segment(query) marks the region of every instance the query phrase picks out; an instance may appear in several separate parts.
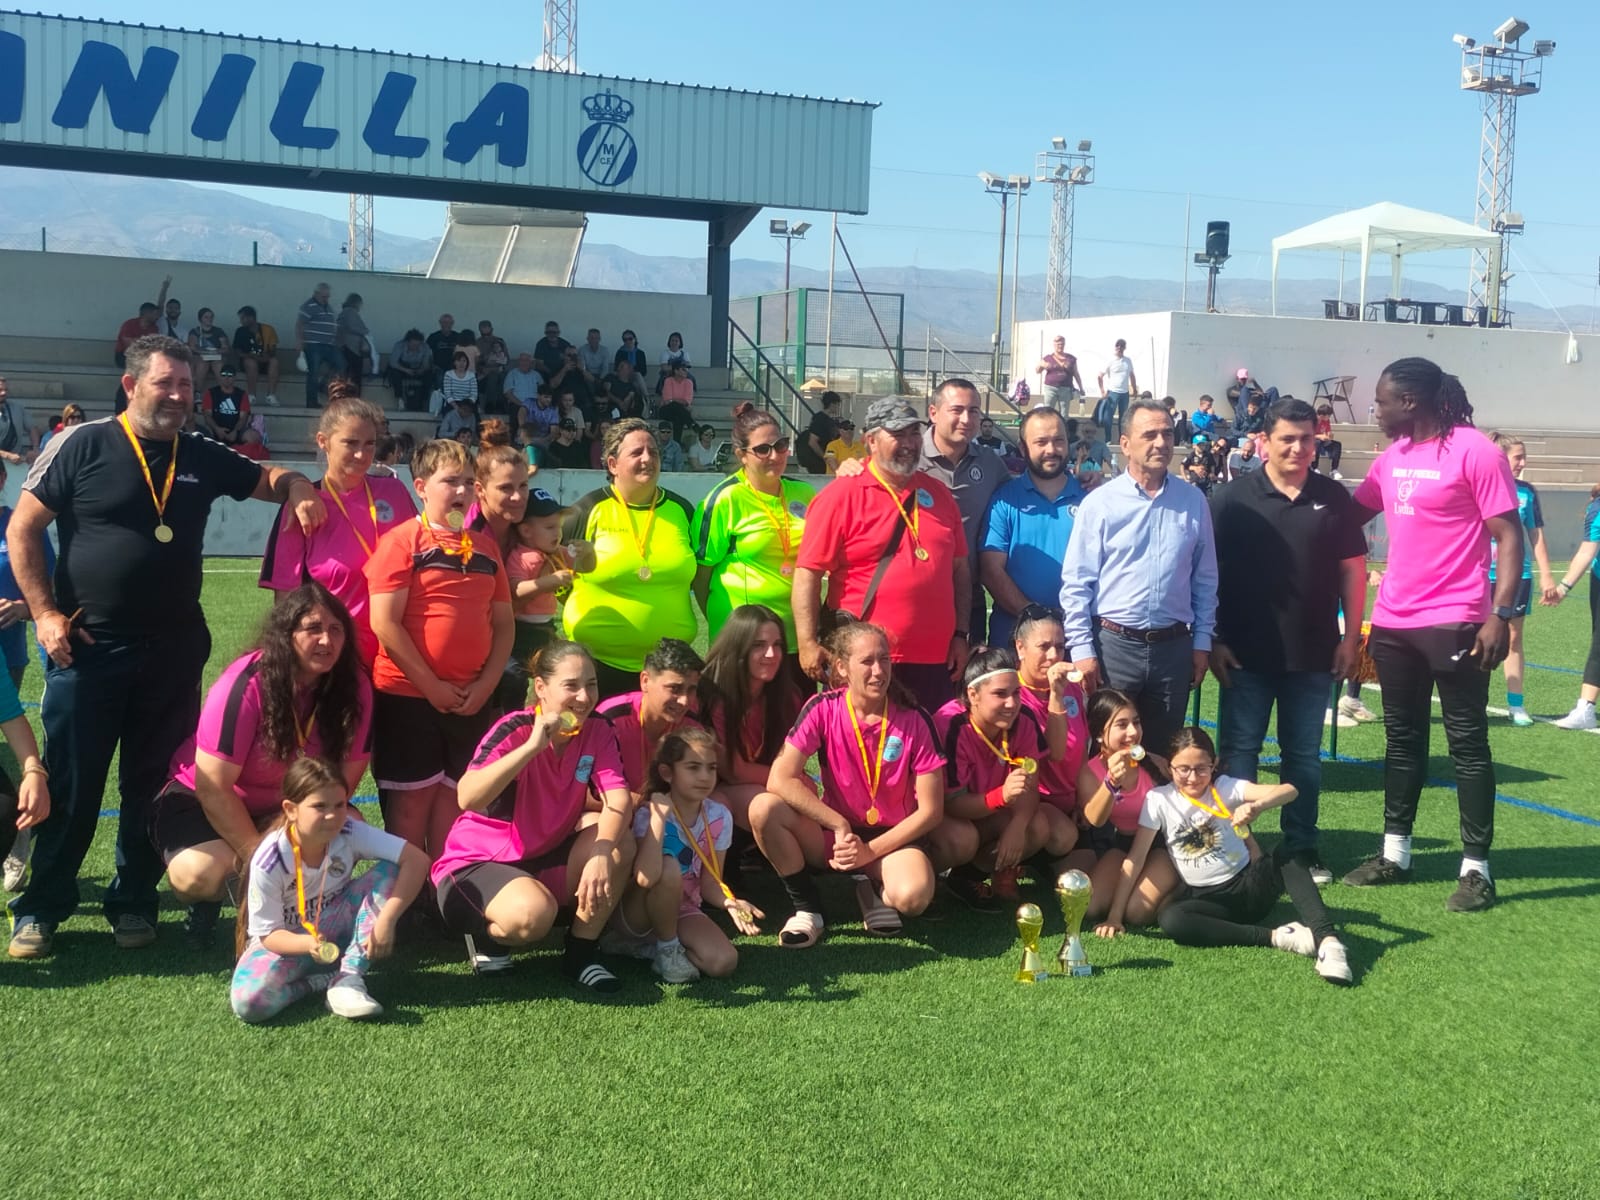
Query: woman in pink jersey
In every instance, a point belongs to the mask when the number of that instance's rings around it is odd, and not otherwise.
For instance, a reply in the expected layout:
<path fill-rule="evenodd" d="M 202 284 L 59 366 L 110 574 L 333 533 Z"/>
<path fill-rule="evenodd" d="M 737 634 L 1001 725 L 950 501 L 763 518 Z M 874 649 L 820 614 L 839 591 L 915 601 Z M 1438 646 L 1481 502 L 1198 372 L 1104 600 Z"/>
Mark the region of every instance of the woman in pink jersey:
<path fill-rule="evenodd" d="M 1024 703 L 1045 731 L 1048 752 L 1041 762 L 1038 777 L 1042 811 L 1050 827 L 1044 851 L 1054 859 L 1067 855 L 1079 842 L 1077 780 L 1090 741 L 1086 716 L 1087 698 L 1083 685 L 1070 677 L 1075 673 L 1067 654 L 1061 610 L 1031 603 L 1019 613 L 1013 636 Z"/>
<path fill-rule="evenodd" d="M 299 758 L 313 755 L 341 765 L 347 796 L 353 795 L 371 756 L 372 690 L 356 653 L 353 621 L 343 605 L 320 583 L 307 583 L 281 595 L 267 616 L 256 648 L 226 667 L 205 698 L 197 732 L 173 757 L 173 778 L 152 804 L 148 831 L 165 864 L 173 893 L 191 907 L 187 931 L 197 943 L 209 940 L 231 879 L 256 849 L 262 830 L 281 814 L 281 785 L 287 769 Z"/>
<path fill-rule="evenodd" d="M 458 785 L 459 814 L 432 871 L 439 907 L 449 929 L 466 937 L 469 959 L 479 973 L 508 969 L 512 949 L 540 941 L 551 929 L 561 908 L 576 906 L 576 914 L 565 941 L 564 970 L 581 988 L 598 993 L 616 992 L 621 982 L 598 960 L 597 943 L 633 866 L 632 804 L 614 733 L 606 721 L 588 719 L 598 696 L 595 669 L 587 650 L 575 643 L 557 640 L 541 650 L 532 667 L 536 706 L 503 717 L 484 738 Z M 594 794 L 604 805 L 598 821 L 577 830 L 588 796 Z"/>
<path fill-rule="evenodd" d="M 1097 920 L 1107 913 L 1122 876 L 1130 867 L 1128 855 L 1138 831 L 1140 814 L 1148 791 L 1160 782 L 1151 767 L 1167 775 L 1166 760 L 1145 750 L 1140 743 L 1143 728 L 1135 703 L 1121 691 L 1105 688 L 1096 692 L 1088 702 L 1087 721 L 1092 740 L 1090 754 L 1080 771 L 1077 788 L 1085 834 L 1080 848 L 1067 856 L 1064 867 L 1088 873 L 1093 887 L 1088 919 Z M 1143 925 L 1152 923 L 1163 899 L 1179 884 L 1179 878 L 1164 847 L 1152 847 L 1128 895 L 1126 923 Z"/>
<path fill-rule="evenodd" d="M 900 932 L 902 914 L 919 915 L 932 900 L 937 871 L 971 861 L 979 845 L 972 823 L 944 816 L 944 764 L 929 717 L 907 697 L 893 695 L 888 637 L 879 626 L 852 622 L 835 631 L 826 647 L 831 660 L 843 666 L 847 686 L 815 696 L 802 710 L 771 770 L 769 788 L 752 802 L 750 816 L 757 843 L 783 881 L 795 911 L 780 931 L 780 944 L 791 949 L 812 946 L 825 927 L 814 870 L 831 869 L 857 877 L 856 894 L 867 932 L 889 935 Z M 806 771 L 807 759 L 816 753 L 821 769 L 822 797 Z"/>
<path fill-rule="evenodd" d="M 398 478 L 368 475 L 385 417 L 377 406 L 341 391 L 346 385 L 336 379 L 330 386 L 330 399 L 321 416 L 315 442 L 327 458 L 327 469 L 317 485 L 329 511 L 329 520 L 310 534 L 304 533 L 291 505 L 285 504 L 267 540 L 258 584 L 281 595 L 314 579 L 341 601 L 353 620 L 359 659 L 370 670 L 378 646 L 368 618 L 368 585 L 363 569 L 383 533 L 415 516 L 416 509 L 409 490 Z"/>

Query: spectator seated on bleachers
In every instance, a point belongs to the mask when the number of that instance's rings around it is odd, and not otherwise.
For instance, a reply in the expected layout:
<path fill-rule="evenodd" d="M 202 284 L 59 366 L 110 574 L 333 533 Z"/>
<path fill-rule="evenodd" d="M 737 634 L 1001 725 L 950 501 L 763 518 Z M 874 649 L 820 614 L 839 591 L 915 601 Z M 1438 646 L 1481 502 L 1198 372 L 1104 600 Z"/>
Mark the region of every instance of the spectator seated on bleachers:
<path fill-rule="evenodd" d="M 460 439 L 460 435 L 464 432 L 471 434 L 475 443 L 478 421 L 478 415 L 475 400 L 470 397 L 462 396 L 453 399 L 448 405 L 437 426 L 436 436 L 443 439 Z"/>
<path fill-rule="evenodd" d="M 692 365 L 683 346 L 683 340 L 680 333 L 674 332 L 668 336 L 667 346 L 661 356 L 658 377 L 655 384 L 655 391 L 658 396 L 662 394 L 665 383 L 671 376 L 674 368 L 681 365 L 688 373 Z M 688 378 L 694 379 L 691 373 Z"/>
<path fill-rule="evenodd" d="M 215 324 L 213 309 L 204 306 L 197 313 L 198 324 L 190 329 L 187 336 L 187 342 L 197 361 L 193 373 L 195 392 L 215 386 L 220 382 L 220 367 L 232 362 L 232 345 L 223 330 Z"/>
<path fill-rule="evenodd" d="M 1333 427 L 1334 410 L 1331 404 L 1324 403 L 1316 407 L 1316 460 L 1314 465 L 1320 471 L 1322 458 L 1328 458 L 1331 477 L 1338 481 L 1344 479 L 1340 471 L 1343 448 L 1342 443 L 1333 436 Z"/>
<path fill-rule="evenodd" d="M 600 394 L 597 398 L 596 413 L 617 420 L 627 417 L 643 417 L 645 407 L 645 393 L 641 382 L 633 373 L 631 366 L 625 361 L 615 363 L 613 371 L 602 382 Z"/>
<path fill-rule="evenodd" d="M 1214 410 L 1214 399 L 1209 395 L 1201 395 L 1197 402 L 1197 408 L 1189 417 L 1192 434 L 1203 434 L 1208 440 L 1224 430 L 1226 423 Z"/>
<path fill-rule="evenodd" d="M 565 391 L 570 391 L 583 402 L 591 399 L 590 389 L 586 381 L 583 368 L 576 348 L 568 346 L 555 366 L 547 375 L 548 382 L 553 394 L 558 396 Z M 534 357 L 542 363 L 543 361 L 536 353 Z"/>
<path fill-rule="evenodd" d="M 236 446 L 243 440 L 246 433 L 251 432 L 251 399 L 247 392 L 238 386 L 235 368 L 229 364 L 220 368 L 218 384 L 201 393 L 198 427 L 202 435 L 225 445 Z"/>
<path fill-rule="evenodd" d="M 508 408 L 526 410 L 533 402 L 546 381 L 537 369 L 532 355 L 526 352 L 519 354 L 515 366 L 505 373 L 502 394 Z"/>
<path fill-rule="evenodd" d="M 611 351 L 601 344 L 601 330 L 591 327 L 587 332 L 585 343 L 578 347 L 579 360 L 589 386 L 592 391 L 609 372 L 612 365 Z"/>
<path fill-rule="evenodd" d="M 452 369 L 446 372 L 441 382 L 440 390 L 443 397 L 441 415 L 449 411 L 450 405 L 462 399 L 470 401 L 475 407 L 478 399 L 477 378 L 471 367 L 470 357 L 464 348 L 458 348 L 454 353 Z"/>
<path fill-rule="evenodd" d="M 686 470 L 686 460 L 683 447 L 677 439 L 673 425 L 664 419 L 658 424 L 657 437 L 661 450 L 661 472 L 682 472 Z"/>
<path fill-rule="evenodd" d="M 553 379 L 566 360 L 568 351 L 574 349 L 571 344 L 561 337 L 559 324 L 553 320 L 546 323 L 544 335 L 534 347 L 533 354 L 547 379 Z"/>
<path fill-rule="evenodd" d="M 244 372 L 246 392 L 253 397 L 260 396 L 261 379 L 265 375 L 266 391 L 262 399 L 269 405 L 278 405 L 276 393 L 280 375 L 278 334 L 272 325 L 259 322 L 255 307 L 247 305 L 240 308 L 237 314 L 239 324 L 232 337 L 232 346 L 236 364 Z"/>
<path fill-rule="evenodd" d="M 118 335 L 114 344 L 114 363 L 120 368 L 125 366 L 125 354 L 128 347 L 139 338 L 156 333 L 159 306 L 151 302 L 144 302 L 140 307 L 138 316 L 123 322 L 119 329 Z"/>
<path fill-rule="evenodd" d="M 563 419 L 559 423 L 548 446 L 543 449 L 541 465 L 549 468 L 586 469 L 591 468 L 591 441 L 582 432 L 578 423 L 571 419 Z"/>
<path fill-rule="evenodd" d="M 658 413 L 659 418 L 670 423 L 673 427 L 675 440 L 681 440 L 683 430 L 694 424 L 692 409 L 695 393 L 695 382 L 689 377 L 687 364 L 677 363 L 663 385 Z"/>
<path fill-rule="evenodd" d="M 613 370 L 616 364 L 627 362 L 635 377 L 642 381 L 646 372 L 647 363 L 643 350 L 639 347 L 636 335 L 632 329 L 622 331 L 621 344 L 613 359 Z"/>
<path fill-rule="evenodd" d="M 412 328 L 391 348 L 385 377 L 402 410 L 409 412 L 425 412 L 428 408 L 428 398 L 433 388 L 434 361 L 421 330 Z"/>
<path fill-rule="evenodd" d="M 477 344 L 479 352 L 475 370 L 479 381 L 479 393 L 483 400 L 484 412 L 505 413 L 510 410 L 504 398 L 504 379 L 510 363 L 509 350 L 504 340 L 494 333 L 492 322 L 485 320 L 479 322 Z"/>
<path fill-rule="evenodd" d="M 434 377 L 436 385 L 452 368 L 458 341 L 453 315 L 446 313 L 440 316 L 438 328 L 427 336 L 426 343 L 432 357 L 434 368 Z"/>

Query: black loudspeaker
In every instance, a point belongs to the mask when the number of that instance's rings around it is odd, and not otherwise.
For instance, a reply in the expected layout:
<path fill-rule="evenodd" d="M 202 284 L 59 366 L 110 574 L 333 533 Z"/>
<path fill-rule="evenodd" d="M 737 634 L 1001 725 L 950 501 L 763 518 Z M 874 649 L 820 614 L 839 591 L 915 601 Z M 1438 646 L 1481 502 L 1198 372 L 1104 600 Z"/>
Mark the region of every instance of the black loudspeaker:
<path fill-rule="evenodd" d="M 1212 221 L 1207 223 L 1206 230 L 1205 251 L 1207 256 L 1214 259 L 1226 259 L 1229 255 L 1229 246 L 1230 224 L 1226 221 Z"/>

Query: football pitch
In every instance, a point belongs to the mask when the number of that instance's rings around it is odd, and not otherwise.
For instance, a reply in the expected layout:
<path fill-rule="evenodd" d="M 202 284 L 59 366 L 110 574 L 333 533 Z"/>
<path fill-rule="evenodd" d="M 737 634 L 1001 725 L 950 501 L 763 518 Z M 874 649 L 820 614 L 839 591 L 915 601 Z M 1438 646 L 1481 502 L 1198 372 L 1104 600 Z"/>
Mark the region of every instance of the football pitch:
<path fill-rule="evenodd" d="M 340 1021 L 311 999 L 264 1028 L 244 1026 L 227 1007 L 231 943 L 195 953 L 181 940 L 181 912 L 164 891 L 160 940 L 146 951 L 117 951 L 98 908 L 111 867 L 115 812 L 101 819 L 79 915 L 59 928 L 53 959 L 0 963 L 1 1090 L 11 1103 L 1 1175 L 17 1197 L 783 1196 L 1314 1197 L 1575 1197 L 1600 1195 L 1597 980 L 1600 976 L 1600 737 L 1539 726 L 1516 730 L 1503 716 L 1490 718 L 1500 798 L 1492 859 L 1500 903 L 1482 915 L 1445 913 L 1460 854 L 1451 766 L 1435 721 L 1431 783 L 1420 808 L 1412 884 L 1381 890 L 1323 890 L 1349 948 L 1357 985 L 1342 991 L 1320 980 L 1309 960 L 1265 949 L 1179 949 L 1156 931 L 1086 942 L 1095 977 L 1025 987 L 1011 981 L 1020 956 L 1012 914 L 974 915 L 941 894 L 937 919 L 910 920 L 901 938 L 868 938 L 842 883 L 826 885 L 830 934 L 812 951 L 780 950 L 781 891 L 769 876 L 750 895 L 769 915 L 764 936 L 738 941 L 742 961 L 731 980 L 663 986 L 642 962 L 619 964 L 626 989 L 612 1001 L 585 1002 L 556 970 L 558 936 L 497 977 L 474 978 L 457 943 L 406 945 L 369 979 L 387 1017 L 368 1025 Z M 1323 857 L 1338 876 L 1377 848 L 1381 822 L 1381 727 L 1340 730 L 1338 758 L 1324 765 Z M 1536 609 L 1528 622 L 1527 708 L 1542 717 L 1563 715 L 1575 699 L 1588 639 L 1587 583 L 1558 610 Z M 204 599 L 215 641 L 206 682 L 247 646 L 267 602 L 248 560 L 209 560 Z M 1062 928 L 1052 895 L 1036 884 L 1052 956 Z M 1256 827 L 1269 849 L 1278 837 L 1274 813 Z M 1208 679 L 1201 714 L 1215 720 L 1216 682 Z M 23 699 L 39 700 L 35 663 Z"/>

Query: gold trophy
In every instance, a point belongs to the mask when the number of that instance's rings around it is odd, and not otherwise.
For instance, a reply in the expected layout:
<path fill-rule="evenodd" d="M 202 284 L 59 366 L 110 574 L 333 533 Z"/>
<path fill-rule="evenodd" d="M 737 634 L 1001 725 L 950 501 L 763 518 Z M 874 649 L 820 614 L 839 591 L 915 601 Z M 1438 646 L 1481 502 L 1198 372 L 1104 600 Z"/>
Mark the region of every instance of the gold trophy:
<path fill-rule="evenodd" d="M 1015 977 L 1016 982 L 1032 984 L 1048 979 L 1048 975 L 1039 952 L 1039 946 L 1043 923 L 1043 915 L 1041 909 L 1033 903 L 1025 903 L 1019 907 L 1016 914 L 1019 933 L 1024 949 L 1022 964 Z"/>
<path fill-rule="evenodd" d="M 1067 978 L 1091 976 L 1094 970 L 1087 960 L 1080 936 L 1081 927 L 1091 900 L 1092 887 L 1090 879 L 1082 871 L 1072 870 L 1062 874 L 1057 881 L 1056 894 L 1066 926 L 1066 933 L 1057 956 L 1058 974 Z"/>

